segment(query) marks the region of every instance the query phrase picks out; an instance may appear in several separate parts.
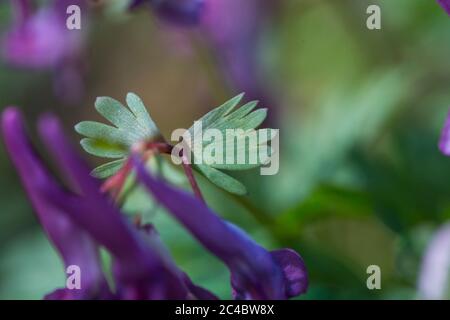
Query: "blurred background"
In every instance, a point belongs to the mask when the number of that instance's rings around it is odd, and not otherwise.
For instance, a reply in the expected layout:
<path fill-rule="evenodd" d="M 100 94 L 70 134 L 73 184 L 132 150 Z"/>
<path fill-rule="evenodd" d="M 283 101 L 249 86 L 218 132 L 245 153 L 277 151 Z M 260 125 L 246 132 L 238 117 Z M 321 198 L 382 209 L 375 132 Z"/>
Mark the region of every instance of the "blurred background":
<path fill-rule="evenodd" d="M 237 175 L 249 189 L 249 195 L 242 198 L 233 197 L 199 177 L 208 204 L 224 217 L 242 227 L 267 248 L 292 247 L 304 257 L 310 276 L 310 290 L 299 299 L 413 299 L 417 297 L 417 279 L 424 250 L 435 230 L 450 218 L 450 160 L 438 152 L 437 143 L 450 103 L 450 19 L 433 0 L 210 0 L 199 24 L 186 26 L 166 21 L 149 8 L 127 9 L 127 0 L 98 1 L 90 8 L 89 25 L 83 28 L 82 50 L 69 71 L 58 68 L 30 68 L 10 61 L 5 56 L 0 62 L 0 108 L 15 104 L 24 111 L 32 134 L 39 114 L 49 111 L 59 115 L 77 147 L 80 138 L 72 127 L 81 120 L 101 120 L 93 107 L 96 96 L 110 96 L 123 102 L 127 92 L 135 92 L 142 98 L 153 118 L 168 140 L 173 129 L 187 128 L 205 113 L 240 92 L 245 91 L 248 99 L 259 99 L 261 107 L 269 107 L 268 126 L 280 129 L 280 172 L 274 176 L 260 176 L 258 170 Z M 2 144 L 0 148 L 0 299 L 36 299 L 64 284 L 65 272 L 57 254 L 44 236 Z M 224 298 L 231 298 L 228 272 L 218 260 L 209 254 L 182 228 L 159 209 L 145 218 L 155 224 L 178 264 L 197 282 Z M 14 23 L 9 1 L 0 1 L 0 31 L 5 34 Z M 372 3 L 381 7 L 381 30 L 368 30 L 366 9 Z M 367 290 L 368 265 L 381 266 L 382 290 Z M 83 154 L 93 167 L 104 161 Z"/>

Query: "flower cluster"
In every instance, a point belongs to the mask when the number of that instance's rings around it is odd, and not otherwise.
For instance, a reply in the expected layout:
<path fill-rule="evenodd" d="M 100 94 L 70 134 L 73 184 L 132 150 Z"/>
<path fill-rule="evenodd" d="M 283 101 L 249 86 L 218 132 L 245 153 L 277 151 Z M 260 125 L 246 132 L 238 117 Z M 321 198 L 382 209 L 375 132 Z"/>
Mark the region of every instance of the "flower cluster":
<path fill-rule="evenodd" d="M 99 181 L 89 175 L 89 169 L 68 142 L 59 122 L 54 116 L 46 115 L 39 120 L 38 129 L 40 137 L 57 164 L 66 185 L 62 186 L 46 167 L 27 137 L 21 113 L 16 107 L 9 107 L 2 114 L 1 127 L 6 147 L 41 223 L 48 237 L 60 254 L 66 266 L 78 264 L 83 274 L 81 290 L 61 288 L 48 295 L 48 299 L 216 299 L 215 295 L 193 283 L 185 273 L 177 267 L 159 239 L 156 230 L 150 225 L 134 224 L 127 220 L 109 197 L 100 191 Z M 268 251 L 256 243 L 239 228 L 221 219 L 203 202 L 187 192 L 177 189 L 159 178 L 155 178 L 146 168 L 140 154 L 135 152 L 131 156 L 131 164 L 141 185 L 208 250 L 226 264 L 230 271 L 233 296 L 237 299 L 284 299 L 304 293 L 309 285 L 306 269 L 300 256 L 291 249 Z M 108 284 L 102 271 L 98 250 L 100 246 L 105 247 L 113 257 L 112 266 L 115 290 Z"/>

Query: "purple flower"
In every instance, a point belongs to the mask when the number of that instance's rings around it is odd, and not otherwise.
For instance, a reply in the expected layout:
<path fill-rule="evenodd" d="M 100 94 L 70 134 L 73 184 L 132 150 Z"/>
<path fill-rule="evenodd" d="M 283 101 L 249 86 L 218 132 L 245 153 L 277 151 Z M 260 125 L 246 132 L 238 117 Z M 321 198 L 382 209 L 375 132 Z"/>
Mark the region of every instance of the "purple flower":
<path fill-rule="evenodd" d="M 430 242 L 426 250 L 423 260 L 420 273 L 418 287 L 419 294 L 421 298 L 430 299 L 445 299 L 446 292 L 449 278 L 450 266 L 450 224 L 448 223 L 438 230 Z"/>
<path fill-rule="evenodd" d="M 446 12 L 450 15 L 450 0 L 437 0 L 438 3 L 443 7 Z"/>
<path fill-rule="evenodd" d="M 440 151 L 445 155 L 450 157 L 450 113 L 449 113 L 444 124 L 438 146 L 439 146 Z"/>
<path fill-rule="evenodd" d="M 44 197 L 43 189 L 51 189 L 63 192 L 49 173 L 44 167 L 26 137 L 21 114 L 15 108 L 9 108 L 4 111 L 2 118 L 2 131 L 7 149 L 18 171 L 19 175 L 47 235 L 60 254 L 66 266 L 77 265 L 83 270 L 83 283 L 82 290 L 59 290 L 48 297 L 71 298 L 96 298 L 108 293 L 106 283 L 101 271 L 98 253 L 98 247 L 89 235 L 72 222 L 69 218 Z"/>
<path fill-rule="evenodd" d="M 56 93 L 70 102 L 76 101 L 81 93 L 82 82 L 80 72 L 81 57 L 83 53 L 84 38 L 87 27 L 85 4 L 85 0 L 58 0 L 47 6 L 34 11 L 29 0 L 12 0 L 14 16 L 13 26 L 3 35 L 2 44 L 2 55 L 6 62 L 13 66 L 38 70 L 48 70 L 53 72 L 55 76 Z M 66 23 L 68 16 L 66 10 L 71 4 L 80 6 L 82 22 L 80 30 L 68 30 Z"/>
<path fill-rule="evenodd" d="M 78 54 L 81 46 L 81 32 L 73 30 L 68 30 L 66 26 L 66 9 L 62 5 L 46 7 L 36 11 L 32 12 L 29 1 L 23 0 L 15 0 L 16 20 L 11 29 L 6 33 L 3 45 L 3 53 L 6 60 L 12 64 L 17 66 L 38 69 L 45 69 L 58 67 L 69 59 Z"/>
<path fill-rule="evenodd" d="M 257 0 L 214 0 L 206 3 L 204 16 L 202 20 L 202 27 L 216 55 L 226 81 L 232 90 L 236 92 L 246 92 L 246 96 L 251 100 L 260 100 L 264 107 L 270 108 L 268 123 L 277 121 L 276 108 L 272 92 L 269 88 L 269 83 L 263 74 L 260 61 L 261 43 L 263 33 L 270 21 L 270 14 L 276 10 L 277 1 L 269 0 L 265 1 Z"/>
<path fill-rule="evenodd" d="M 198 23 L 204 6 L 204 0 L 133 0 L 130 7 L 133 8 L 146 4 L 150 6 L 158 15 L 164 19 L 173 23 L 185 25 L 192 25 Z"/>
<path fill-rule="evenodd" d="M 68 184 L 68 191 L 60 186 L 48 172 L 32 147 L 25 133 L 20 112 L 15 108 L 10 107 L 2 113 L 2 131 L 8 151 L 44 228 L 47 234 L 67 265 L 75 264 L 81 268 L 82 278 L 82 290 L 60 289 L 49 295 L 49 298 L 87 299 L 96 298 L 106 299 L 112 297 L 101 272 L 97 251 L 98 243 L 108 249 L 114 258 L 114 275 L 117 289 L 113 298 L 128 299 L 164 299 L 215 298 L 212 294 L 192 284 L 188 277 L 175 266 L 154 235 L 149 236 L 148 232 L 138 231 L 126 221 L 124 217 L 100 191 L 98 181 L 89 176 L 89 170 L 70 146 L 57 120 L 50 116 L 42 117 L 39 123 L 39 133 L 50 153 L 55 159 L 59 168 Z"/>
<path fill-rule="evenodd" d="M 238 299 L 286 299 L 306 292 L 308 285 L 307 271 L 302 259 L 295 251 L 288 249 L 283 249 L 270 252 L 261 247 L 250 238 L 240 229 L 233 225 L 222 220 L 200 200 L 185 192 L 174 188 L 160 180 L 151 176 L 137 156 L 133 156 L 133 161 L 137 172 L 138 178 L 162 205 L 202 243 L 205 247 L 219 258 L 229 267 L 231 274 L 231 282 L 234 297 Z"/>

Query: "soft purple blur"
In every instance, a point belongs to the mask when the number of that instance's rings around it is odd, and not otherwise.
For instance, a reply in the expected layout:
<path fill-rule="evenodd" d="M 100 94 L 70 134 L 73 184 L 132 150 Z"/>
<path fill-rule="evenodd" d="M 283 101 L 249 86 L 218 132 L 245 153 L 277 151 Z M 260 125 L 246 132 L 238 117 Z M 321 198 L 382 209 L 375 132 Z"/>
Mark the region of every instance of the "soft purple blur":
<path fill-rule="evenodd" d="M 144 5 L 148 5 L 162 18 L 172 23 L 184 25 L 194 25 L 198 23 L 202 14 L 205 0 L 133 0 L 131 4 L 131 8 L 135 8 Z"/>
<path fill-rule="evenodd" d="M 247 97 L 251 100 L 260 100 L 262 106 L 271 109 L 268 119 L 269 123 L 275 121 L 277 117 L 277 107 L 273 97 L 273 93 L 270 88 L 270 79 L 264 78 L 260 54 L 262 35 L 269 25 L 271 17 L 276 9 L 276 1 L 270 0 L 211 0 L 206 3 L 204 15 L 202 21 L 202 27 L 220 64 L 223 74 L 231 90 L 235 92 L 245 92 Z"/>
<path fill-rule="evenodd" d="M 56 0 L 45 6 L 35 9 L 32 2 L 25 0 L 12 0 L 12 7 L 14 19 L 8 31 L 2 35 L 2 58 L 13 67 L 49 71 L 54 74 L 55 94 L 64 101 L 71 103 L 79 102 L 84 92 L 83 77 L 84 68 L 83 63 L 84 45 L 86 33 L 88 26 L 88 12 L 85 0 Z M 68 30 L 66 23 L 68 18 L 67 9 L 69 5 L 77 5 L 81 10 L 81 29 Z"/>
<path fill-rule="evenodd" d="M 420 272 L 418 287 L 420 298 L 427 299 L 446 299 L 445 295 L 448 289 L 450 268 L 450 223 L 448 223 L 438 230 L 427 247 L 423 260 Z"/>
<path fill-rule="evenodd" d="M 43 194 L 47 190 L 61 190 L 61 188 L 46 169 L 34 150 L 25 132 L 22 115 L 15 107 L 9 107 L 2 113 L 1 126 L 2 132 L 8 152 L 17 169 L 18 173 L 32 203 L 41 224 L 53 245 L 56 247 L 62 258 L 66 267 L 70 265 L 76 265 L 80 267 L 83 273 L 82 290 L 58 290 L 47 297 L 49 298 L 74 299 L 88 299 L 109 296 L 109 292 L 101 267 L 97 244 L 92 240 L 90 236 L 75 224 L 60 210 L 47 200 Z"/>

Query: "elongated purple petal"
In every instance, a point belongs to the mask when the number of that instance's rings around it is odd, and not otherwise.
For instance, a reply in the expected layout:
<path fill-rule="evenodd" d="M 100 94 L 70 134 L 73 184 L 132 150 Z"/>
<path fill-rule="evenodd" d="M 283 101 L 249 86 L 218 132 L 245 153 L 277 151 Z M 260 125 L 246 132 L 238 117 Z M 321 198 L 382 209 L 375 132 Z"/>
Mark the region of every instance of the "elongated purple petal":
<path fill-rule="evenodd" d="M 171 263 L 171 259 L 156 230 L 153 225 L 149 224 L 145 224 L 147 225 L 140 226 L 139 229 L 145 236 L 145 238 L 149 240 L 149 244 L 153 247 L 157 247 L 157 249 L 161 256 L 164 257 L 169 264 Z M 179 271 L 183 282 L 188 289 L 190 293 L 190 298 L 202 300 L 217 300 L 218 298 L 212 293 L 205 289 L 194 284 L 187 274 L 181 271 Z"/>
<path fill-rule="evenodd" d="M 445 299 L 445 293 L 447 292 L 450 269 L 450 223 L 449 223 L 439 229 L 432 239 L 426 250 L 422 264 L 419 278 L 418 289 L 420 297 L 426 299 Z"/>
<path fill-rule="evenodd" d="M 143 184 L 155 197 L 164 206 L 209 250 L 226 263 L 232 274 L 232 284 L 236 298 L 242 299 L 284 299 L 304 292 L 307 287 L 307 280 L 306 269 L 300 256 L 292 251 L 276 251 L 272 254 L 257 244 L 242 231 L 235 226 L 222 220 L 202 202 L 186 192 L 173 188 L 161 180 L 153 177 L 149 174 L 138 157 L 134 155 L 133 160 L 137 173 L 138 178 Z"/>
<path fill-rule="evenodd" d="M 450 156 L 450 114 L 449 112 L 445 121 L 442 131 L 439 143 L 439 148 L 442 153 L 447 156 Z"/>
<path fill-rule="evenodd" d="M 437 0 L 438 3 L 443 7 L 446 12 L 450 15 L 450 0 Z"/>
<path fill-rule="evenodd" d="M 75 265 L 79 266 L 83 272 L 82 281 L 82 289 L 78 290 L 58 291 L 61 293 L 65 291 L 65 298 L 87 298 L 104 297 L 108 290 L 100 265 L 97 247 L 90 237 L 77 226 L 71 222 L 65 214 L 56 208 L 42 196 L 42 189 L 49 189 L 59 193 L 63 191 L 50 175 L 33 149 L 26 135 L 21 114 L 16 108 L 10 107 L 5 110 L 2 115 L 2 132 L 8 152 L 16 168 L 35 209 L 39 219 L 48 236 L 61 255 L 66 266 Z"/>

